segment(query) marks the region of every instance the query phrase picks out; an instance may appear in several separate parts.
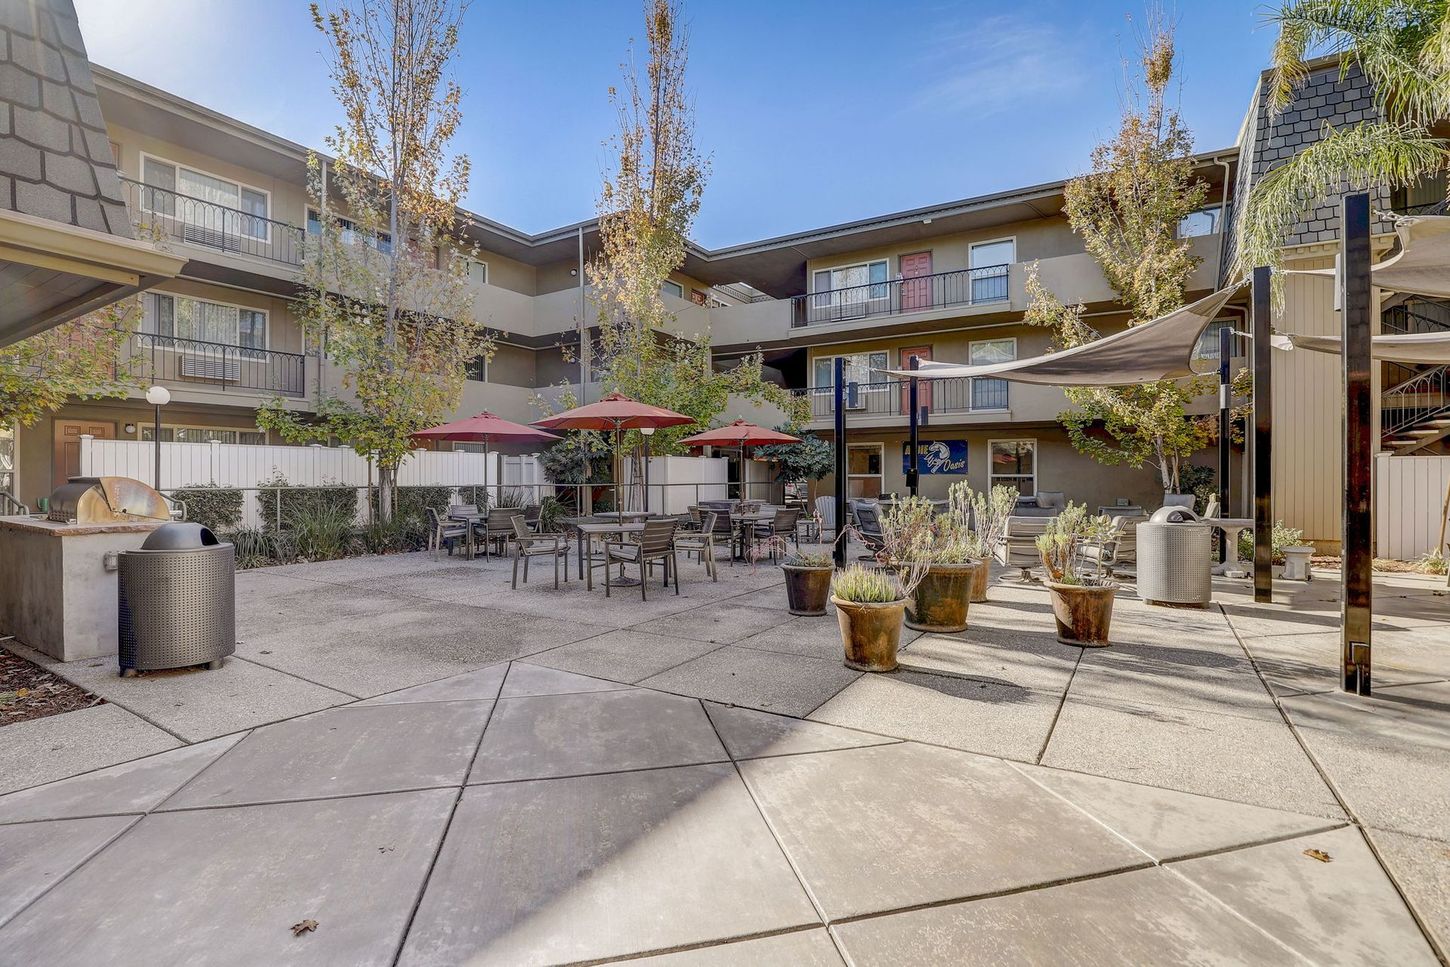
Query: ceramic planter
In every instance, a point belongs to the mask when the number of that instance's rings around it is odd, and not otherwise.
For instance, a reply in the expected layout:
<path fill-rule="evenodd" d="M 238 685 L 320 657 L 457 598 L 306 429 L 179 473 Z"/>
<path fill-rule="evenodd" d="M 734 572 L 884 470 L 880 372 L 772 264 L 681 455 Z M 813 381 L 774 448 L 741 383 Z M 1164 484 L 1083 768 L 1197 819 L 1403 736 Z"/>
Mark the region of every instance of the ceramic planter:
<path fill-rule="evenodd" d="M 978 567 L 973 571 L 969 599 L 971 603 L 981 603 L 986 602 L 990 575 L 990 559 L 984 558 L 977 561 Z"/>
<path fill-rule="evenodd" d="M 932 564 L 908 600 L 905 615 L 906 627 L 927 632 L 952 633 L 966 630 L 968 610 L 977 571 L 982 569 L 980 561 L 961 564 Z"/>
<path fill-rule="evenodd" d="M 1115 588 L 1060 584 L 1047 581 L 1057 632 L 1057 640 L 1065 644 L 1088 647 L 1101 647 L 1109 645 L 1109 633 Z"/>
<path fill-rule="evenodd" d="M 833 567 L 805 567 L 783 564 L 789 614 L 801 616 L 821 616 L 826 614 L 826 605 L 829 598 Z"/>
<path fill-rule="evenodd" d="M 860 603 L 845 601 L 833 595 L 830 600 L 836 607 L 844 648 L 844 664 L 855 670 L 874 672 L 888 672 L 897 668 L 897 655 L 906 603 L 905 599 L 886 603 Z"/>

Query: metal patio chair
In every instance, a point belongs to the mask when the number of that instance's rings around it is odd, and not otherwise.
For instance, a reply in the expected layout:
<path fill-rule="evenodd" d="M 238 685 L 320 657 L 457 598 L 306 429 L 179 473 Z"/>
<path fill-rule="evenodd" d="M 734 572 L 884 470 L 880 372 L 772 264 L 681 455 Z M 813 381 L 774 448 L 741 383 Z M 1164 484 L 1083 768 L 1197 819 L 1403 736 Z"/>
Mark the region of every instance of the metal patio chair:
<path fill-rule="evenodd" d="M 647 520 L 637 542 L 606 544 L 606 565 L 617 563 L 637 563 L 640 568 L 640 585 L 642 600 L 647 600 L 648 570 L 655 561 L 661 562 L 664 568 L 664 586 L 668 587 L 670 576 L 674 574 L 676 595 L 679 594 L 677 557 L 674 540 L 677 523 L 673 518 Z M 606 597 L 610 596 L 612 567 L 605 566 Z"/>
<path fill-rule="evenodd" d="M 526 516 L 516 514 L 509 517 L 513 530 L 513 559 L 512 588 L 517 590 L 520 560 L 523 561 L 524 583 L 528 582 L 529 559 L 536 557 L 551 557 L 554 564 L 554 587 L 558 590 L 560 568 L 562 563 L 565 583 L 569 581 L 568 540 L 563 534 L 537 534 L 531 531 Z"/>
<path fill-rule="evenodd" d="M 443 545 L 447 543 L 450 557 L 452 556 L 455 544 L 460 539 L 467 542 L 471 525 L 466 522 L 457 522 L 445 519 L 434 507 L 427 507 L 430 526 L 428 548 L 436 559 Z"/>
<path fill-rule="evenodd" d="M 705 512 L 701 522 L 701 527 L 698 531 L 682 533 L 675 537 L 675 546 L 677 550 L 686 554 L 697 554 L 712 579 L 718 582 L 717 562 L 715 558 L 715 535 L 717 519 L 719 515 L 715 512 Z"/>

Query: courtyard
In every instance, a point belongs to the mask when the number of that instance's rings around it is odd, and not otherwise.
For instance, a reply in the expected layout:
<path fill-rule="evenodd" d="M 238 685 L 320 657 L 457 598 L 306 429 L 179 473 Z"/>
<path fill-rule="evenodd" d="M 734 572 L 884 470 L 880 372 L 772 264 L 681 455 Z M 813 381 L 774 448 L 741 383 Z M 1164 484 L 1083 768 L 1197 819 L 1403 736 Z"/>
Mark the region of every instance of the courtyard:
<path fill-rule="evenodd" d="M 1450 940 L 1450 649 L 1444 586 L 1411 574 L 1376 578 L 1374 698 L 1338 691 L 1338 580 L 1328 571 L 1308 585 L 1278 584 L 1275 605 L 1255 605 L 1246 582 L 1220 581 L 1208 610 L 1148 608 L 1126 587 L 1118 597 L 1111 648 L 1082 650 L 1055 642 L 1045 590 L 1004 573 L 961 635 L 905 634 L 899 671 L 871 676 L 844 668 L 836 619 L 790 616 L 777 567 L 720 564 L 718 583 L 691 564 L 679 591 L 595 590 L 538 576 L 511 592 L 508 562 L 403 554 L 261 569 L 237 574 L 238 652 L 221 668 L 117 678 L 113 660 L 62 664 L 7 644 L 106 701 L 88 708 L 10 725 L 0 755 L 0 949 L 20 964 L 523 964 L 607 962 L 841 964 L 1060 962 L 1432 963 Z"/>

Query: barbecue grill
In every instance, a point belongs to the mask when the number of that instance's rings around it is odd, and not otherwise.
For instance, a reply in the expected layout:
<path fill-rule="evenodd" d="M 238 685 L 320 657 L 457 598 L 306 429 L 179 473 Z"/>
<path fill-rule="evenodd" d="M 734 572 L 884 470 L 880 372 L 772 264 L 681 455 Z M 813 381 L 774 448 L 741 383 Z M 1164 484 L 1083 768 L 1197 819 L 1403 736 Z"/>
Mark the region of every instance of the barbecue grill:
<path fill-rule="evenodd" d="M 74 477 L 54 491 L 49 500 L 48 520 L 61 523 L 90 524 L 156 520 L 167 521 L 171 519 L 170 508 L 159 492 L 139 480 L 117 476 Z"/>

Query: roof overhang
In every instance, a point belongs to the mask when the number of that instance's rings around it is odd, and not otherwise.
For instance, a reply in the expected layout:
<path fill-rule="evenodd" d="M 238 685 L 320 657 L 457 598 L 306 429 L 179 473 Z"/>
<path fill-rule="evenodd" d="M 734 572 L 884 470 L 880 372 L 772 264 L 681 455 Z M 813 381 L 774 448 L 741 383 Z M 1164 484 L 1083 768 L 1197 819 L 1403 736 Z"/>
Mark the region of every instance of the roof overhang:
<path fill-rule="evenodd" d="M 151 244 L 7 210 L 0 210 L 0 348 L 105 306 L 177 275 L 186 261 Z"/>

